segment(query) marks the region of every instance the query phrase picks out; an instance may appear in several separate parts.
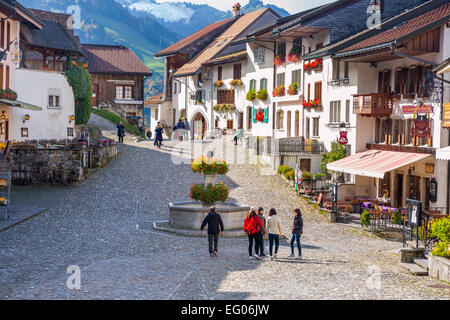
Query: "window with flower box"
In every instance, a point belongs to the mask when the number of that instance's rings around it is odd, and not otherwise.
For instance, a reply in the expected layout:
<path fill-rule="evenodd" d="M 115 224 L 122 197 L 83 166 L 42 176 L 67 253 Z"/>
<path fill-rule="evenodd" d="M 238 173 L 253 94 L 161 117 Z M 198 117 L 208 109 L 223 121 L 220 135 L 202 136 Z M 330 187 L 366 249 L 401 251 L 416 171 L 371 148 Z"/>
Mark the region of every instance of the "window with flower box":
<path fill-rule="evenodd" d="M 260 81 L 260 90 L 267 90 L 267 80 L 266 78 L 262 78 Z"/>
<path fill-rule="evenodd" d="M 302 70 L 295 70 L 293 71 L 292 72 L 292 83 L 297 82 L 299 88 L 301 84 L 301 80 Z"/>
<path fill-rule="evenodd" d="M 277 86 L 285 85 L 285 73 L 278 73 L 277 76 Z"/>

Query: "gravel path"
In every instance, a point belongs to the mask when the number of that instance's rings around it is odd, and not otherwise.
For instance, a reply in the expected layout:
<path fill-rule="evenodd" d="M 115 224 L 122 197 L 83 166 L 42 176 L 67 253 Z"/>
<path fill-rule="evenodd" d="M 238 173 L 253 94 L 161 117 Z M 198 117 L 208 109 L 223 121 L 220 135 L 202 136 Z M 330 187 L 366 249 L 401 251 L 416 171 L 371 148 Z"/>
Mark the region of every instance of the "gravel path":
<path fill-rule="evenodd" d="M 39 201 L 47 201 L 53 205 L 47 212 L 0 234 L 0 299 L 273 299 L 450 299 L 450 287 L 428 277 L 416 277 L 403 273 L 397 266 L 397 256 L 391 251 L 399 248 L 401 244 L 376 238 L 360 230 L 328 223 L 290 190 L 284 181 L 267 168 L 257 163 L 257 158 L 246 152 L 242 146 L 234 148 L 228 141 L 220 140 L 213 143 L 176 144 L 166 141 L 162 151 L 156 150 L 152 142 L 135 143 L 131 141 L 119 146 L 119 156 L 106 167 L 80 185 L 57 189 L 47 188 L 39 194 Z M 178 156 L 190 157 L 189 150 L 214 151 L 216 156 L 228 155 L 227 160 L 232 163 L 230 173 L 224 180 L 230 187 L 232 200 L 244 204 L 276 208 L 282 218 L 284 233 L 288 236 L 292 209 L 299 206 L 304 213 L 305 228 L 302 240 L 304 261 L 287 260 L 290 249 L 286 241 L 282 241 L 278 260 L 248 261 L 246 239 L 220 239 L 218 258 L 212 259 L 208 256 L 206 239 L 181 237 L 152 231 L 151 222 L 168 219 L 167 202 L 188 200 L 189 186 L 202 179 L 190 171 L 189 160 Z M 69 276 L 66 271 L 71 264 L 81 268 L 81 290 L 69 290 L 65 284 Z"/>

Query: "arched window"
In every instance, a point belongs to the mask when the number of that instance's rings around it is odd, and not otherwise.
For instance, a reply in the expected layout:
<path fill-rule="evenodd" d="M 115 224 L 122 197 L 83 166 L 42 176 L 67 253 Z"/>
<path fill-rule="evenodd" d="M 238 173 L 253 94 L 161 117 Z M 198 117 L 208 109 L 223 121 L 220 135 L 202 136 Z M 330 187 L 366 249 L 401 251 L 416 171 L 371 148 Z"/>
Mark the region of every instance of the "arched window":
<path fill-rule="evenodd" d="M 250 90 L 256 90 L 256 80 L 250 80 Z"/>
<path fill-rule="evenodd" d="M 263 89 L 267 90 L 267 80 L 266 78 L 262 78 L 260 81 L 260 90 L 264 90 Z"/>

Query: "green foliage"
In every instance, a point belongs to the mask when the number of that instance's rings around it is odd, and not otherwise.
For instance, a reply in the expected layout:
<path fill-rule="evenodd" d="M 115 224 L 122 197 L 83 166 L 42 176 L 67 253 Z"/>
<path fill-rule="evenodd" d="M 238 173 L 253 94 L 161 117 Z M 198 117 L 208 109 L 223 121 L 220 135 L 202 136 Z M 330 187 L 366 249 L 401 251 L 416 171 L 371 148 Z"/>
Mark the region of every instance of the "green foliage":
<path fill-rule="evenodd" d="M 313 177 L 310 172 L 302 172 L 302 180 L 305 181 L 309 181 L 313 180 Z"/>
<path fill-rule="evenodd" d="M 70 57 L 67 63 L 67 68 L 64 74 L 69 84 L 72 88 L 75 100 L 75 123 L 78 125 L 83 124 L 87 124 L 90 118 L 92 98 L 92 83 L 90 74 L 87 69 L 77 65 L 75 66 L 72 65 L 72 58 Z"/>
<path fill-rule="evenodd" d="M 432 225 L 432 230 L 433 236 L 434 236 L 439 240 L 443 242 L 450 242 L 450 218 L 446 217 L 448 218 L 442 218 L 437 220 L 433 220 Z"/>
<path fill-rule="evenodd" d="M 191 165 L 192 172 L 196 173 L 209 174 L 219 174 L 223 175 L 228 173 L 229 169 L 229 167 L 225 160 L 211 158 L 205 157 L 201 157 L 194 160 Z"/>
<path fill-rule="evenodd" d="M 261 89 L 263 90 L 259 90 L 256 94 L 256 98 L 262 101 L 263 101 L 267 100 L 268 96 L 268 93 L 266 89 Z"/>
<path fill-rule="evenodd" d="M 294 170 L 292 169 L 294 168 L 285 165 L 281 165 L 278 169 L 278 174 L 283 175 L 287 172 L 290 171 Z"/>
<path fill-rule="evenodd" d="M 441 241 L 436 244 L 431 252 L 432 255 L 434 256 L 438 256 L 450 259 L 450 251 L 449 242 L 447 242 Z"/>
<path fill-rule="evenodd" d="M 205 204 L 213 204 L 218 201 L 224 202 L 228 199 L 229 195 L 229 191 L 226 185 L 222 182 L 214 186 L 210 184 L 205 189 L 204 185 L 198 184 L 194 184 L 191 188 L 190 192 L 190 196 L 193 200 L 200 201 Z"/>
<path fill-rule="evenodd" d="M 370 225 L 370 215 L 369 211 L 366 210 L 362 213 L 361 218 L 361 224 L 365 227 L 369 227 Z"/>
<path fill-rule="evenodd" d="M 256 91 L 253 89 L 251 89 L 247 94 L 246 99 L 250 101 L 254 100 L 256 97 Z"/>
<path fill-rule="evenodd" d="M 97 115 L 102 117 L 114 123 L 118 124 L 119 122 L 123 122 L 124 125 L 127 131 L 137 136 L 141 137 L 146 138 L 145 134 L 140 131 L 136 126 L 130 123 L 125 119 L 109 111 L 100 109 L 92 109 L 92 112 Z"/>
<path fill-rule="evenodd" d="M 328 164 L 346 157 L 347 155 L 347 151 L 345 147 L 339 143 L 337 142 L 333 142 L 332 144 L 331 151 L 326 153 L 322 153 L 321 164 L 321 169 L 323 172 L 327 172 L 327 164 Z"/>
<path fill-rule="evenodd" d="M 318 173 L 314 175 L 314 179 L 317 180 L 325 180 L 327 175 L 324 173 Z"/>
<path fill-rule="evenodd" d="M 294 181 L 295 179 L 295 174 L 294 170 L 292 170 L 285 172 L 285 174 L 284 175 L 287 180 Z"/>
<path fill-rule="evenodd" d="M 400 210 L 396 210 L 393 214 L 392 219 L 393 220 L 391 220 L 393 224 L 401 224 L 403 219 L 403 218 L 400 212 L 398 211 Z"/>

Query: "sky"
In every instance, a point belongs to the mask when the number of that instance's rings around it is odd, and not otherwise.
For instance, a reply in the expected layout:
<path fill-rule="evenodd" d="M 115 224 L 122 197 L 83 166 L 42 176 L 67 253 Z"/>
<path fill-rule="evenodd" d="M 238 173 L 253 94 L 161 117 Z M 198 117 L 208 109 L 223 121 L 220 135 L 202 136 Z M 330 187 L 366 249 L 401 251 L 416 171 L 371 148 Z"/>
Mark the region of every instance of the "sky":
<path fill-rule="evenodd" d="M 283 8 L 292 14 L 327 3 L 333 2 L 333 0 L 263 0 L 263 3 L 267 4 L 268 3 L 277 5 L 279 7 Z M 232 5 L 237 2 L 238 2 L 243 6 L 247 4 L 250 0 L 180 0 L 156 0 L 156 2 L 189 2 L 197 4 L 207 4 L 221 10 L 231 10 Z"/>

